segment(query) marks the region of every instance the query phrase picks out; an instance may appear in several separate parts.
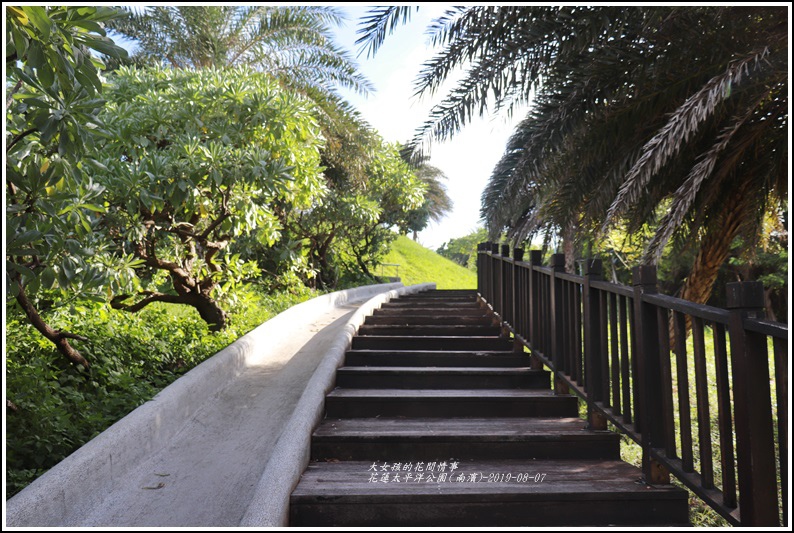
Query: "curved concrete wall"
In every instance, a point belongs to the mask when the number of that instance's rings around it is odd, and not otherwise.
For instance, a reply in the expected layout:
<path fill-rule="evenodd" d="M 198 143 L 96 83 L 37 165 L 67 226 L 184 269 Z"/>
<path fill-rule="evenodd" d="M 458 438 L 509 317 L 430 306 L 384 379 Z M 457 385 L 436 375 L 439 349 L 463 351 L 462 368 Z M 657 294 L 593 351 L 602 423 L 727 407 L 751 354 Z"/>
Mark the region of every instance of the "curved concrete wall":
<path fill-rule="evenodd" d="M 427 283 L 397 289 L 375 296 L 360 307 L 348 321 L 328 350 L 309 381 L 266 466 L 248 509 L 240 525 L 246 527 L 283 527 L 288 525 L 289 499 L 310 459 L 311 434 L 322 419 L 325 397 L 335 384 L 336 371 L 343 363 L 345 354 L 351 343 L 352 338 L 366 317 L 382 304 L 397 296 L 435 289 L 435 283 Z"/>
<path fill-rule="evenodd" d="M 359 301 L 402 287 L 401 282 L 361 287 L 324 295 L 294 306 L 261 325 L 188 372 L 154 397 L 83 446 L 6 502 L 6 526 L 55 526 L 72 522 L 71 518 L 84 515 L 101 502 L 116 485 L 124 482 L 125 474 L 143 459 L 165 445 L 206 400 L 225 387 L 249 366 L 262 362 L 296 330 L 331 309 L 352 301 Z"/>

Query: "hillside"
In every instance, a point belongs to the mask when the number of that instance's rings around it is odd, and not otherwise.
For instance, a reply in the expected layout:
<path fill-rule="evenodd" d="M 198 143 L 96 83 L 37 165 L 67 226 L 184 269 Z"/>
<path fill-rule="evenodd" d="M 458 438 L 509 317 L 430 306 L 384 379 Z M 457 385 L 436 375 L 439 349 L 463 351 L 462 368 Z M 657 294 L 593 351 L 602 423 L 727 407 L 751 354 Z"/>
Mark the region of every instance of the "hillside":
<path fill-rule="evenodd" d="M 399 264 L 399 277 L 405 286 L 425 282 L 437 282 L 437 289 L 475 289 L 477 282 L 476 273 L 461 266 L 425 248 L 407 237 L 399 236 L 392 244 L 391 250 L 384 259 L 384 263 Z M 384 275 L 393 276 L 396 268 L 385 266 Z"/>

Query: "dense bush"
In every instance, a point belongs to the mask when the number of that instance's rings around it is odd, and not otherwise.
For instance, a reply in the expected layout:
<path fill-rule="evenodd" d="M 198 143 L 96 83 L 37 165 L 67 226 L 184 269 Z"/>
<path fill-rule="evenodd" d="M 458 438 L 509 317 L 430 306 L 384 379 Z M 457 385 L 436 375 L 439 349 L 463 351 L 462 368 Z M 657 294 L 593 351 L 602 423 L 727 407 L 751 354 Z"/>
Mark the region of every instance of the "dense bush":
<path fill-rule="evenodd" d="M 83 352 L 92 362 L 90 369 L 71 364 L 21 316 L 11 312 L 6 323 L 6 360 L 7 422 L 6 445 L 7 497 L 11 496 L 106 428 L 155 395 L 158 391 L 201 362 L 272 316 L 317 294 L 304 288 L 267 296 L 250 288 L 238 292 L 237 302 L 231 310 L 228 327 L 221 333 L 209 333 L 207 325 L 192 308 L 168 304 L 157 303 L 134 315 L 94 303 L 62 308 L 46 316 L 57 328 L 70 328 L 92 340 L 83 344 Z"/>

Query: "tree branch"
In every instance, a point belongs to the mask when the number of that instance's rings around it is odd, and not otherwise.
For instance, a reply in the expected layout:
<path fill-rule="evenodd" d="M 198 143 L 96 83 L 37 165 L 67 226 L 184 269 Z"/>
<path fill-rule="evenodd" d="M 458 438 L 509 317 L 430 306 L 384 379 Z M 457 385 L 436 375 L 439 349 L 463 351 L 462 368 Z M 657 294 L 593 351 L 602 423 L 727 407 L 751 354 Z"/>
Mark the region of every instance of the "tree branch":
<path fill-rule="evenodd" d="M 84 342 L 88 342 L 91 340 L 83 336 L 72 333 L 62 331 L 58 334 L 60 338 L 66 338 L 83 341 Z"/>
<path fill-rule="evenodd" d="M 156 269 L 165 270 L 178 277 L 192 287 L 194 284 L 188 272 L 178 264 L 173 262 L 161 260 L 154 256 L 154 247 L 153 243 L 147 241 L 148 246 L 151 250 L 151 254 L 145 250 L 145 246 L 139 242 L 136 248 L 136 255 L 145 262 L 146 265 Z"/>
<path fill-rule="evenodd" d="M 39 130 L 36 128 L 31 128 L 23 132 L 22 132 L 15 137 L 6 148 L 6 154 L 19 142 L 27 136 Z"/>
<path fill-rule="evenodd" d="M 13 95 L 20 90 L 22 84 L 22 80 L 20 78 L 10 92 L 8 93 L 6 105 L 7 109 L 10 106 L 13 100 Z M 15 61 L 16 57 L 16 53 L 13 54 L 14 58 L 10 61 Z M 9 60 L 7 57 L 6 64 Z"/>
<path fill-rule="evenodd" d="M 208 239 L 209 235 L 226 219 L 231 215 L 231 213 L 228 207 L 228 202 L 230 194 L 230 188 L 227 188 L 226 192 L 223 194 L 222 203 L 222 210 L 221 215 L 198 237 L 203 240 Z"/>
<path fill-rule="evenodd" d="M 47 339 L 55 345 L 58 351 L 74 363 L 82 366 L 86 369 L 90 367 L 88 362 L 76 349 L 71 346 L 67 340 L 69 338 L 80 340 L 88 340 L 83 337 L 66 332 L 56 330 L 46 323 L 41 317 L 33 304 L 26 295 L 25 288 L 18 275 L 11 281 L 17 284 L 18 292 L 16 299 L 28 319 L 35 328 Z"/>
<path fill-rule="evenodd" d="M 189 304 L 187 297 L 179 295 L 173 295 L 156 292 L 145 291 L 139 295 L 147 295 L 147 297 L 134 304 L 129 305 L 121 303 L 133 296 L 131 295 L 120 295 L 113 298 L 110 303 L 111 308 L 134 313 L 139 311 L 148 305 L 155 302 L 160 302 L 180 304 Z"/>

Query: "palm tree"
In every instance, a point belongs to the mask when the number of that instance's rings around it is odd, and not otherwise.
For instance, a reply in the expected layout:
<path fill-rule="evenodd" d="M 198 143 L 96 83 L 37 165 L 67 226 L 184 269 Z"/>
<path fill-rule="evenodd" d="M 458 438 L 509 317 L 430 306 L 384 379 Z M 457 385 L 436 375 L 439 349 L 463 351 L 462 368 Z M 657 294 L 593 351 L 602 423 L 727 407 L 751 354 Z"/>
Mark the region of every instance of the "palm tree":
<path fill-rule="evenodd" d="M 418 240 L 418 232 L 426 228 L 430 221 L 438 223 L 452 210 L 453 202 L 448 194 L 446 186 L 442 181 L 448 179 L 441 169 L 427 163 L 428 158 L 424 158 L 418 162 L 414 160 L 413 171 L 425 187 L 424 200 L 422 206 L 412 212 L 407 230 L 412 231 L 414 241 Z M 411 154 L 407 154 L 409 160 Z M 402 155 L 406 156 L 405 150 Z"/>
<path fill-rule="evenodd" d="M 274 75 L 284 84 L 303 92 L 312 89 L 326 90 L 336 84 L 365 94 L 371 89 L 370 83 L 358 72 L 349 54 L 333 44 L 330 28 L 341 23 L 343 19 L 337 8 L 324 6 L 292 6 L 260 5 L 256 6 L 157 6 L 139 10 L 127 10 L 127 16 L 107 26 L 114 31 L 137 41 L 139 47 L 134 59 L 163 62 L 177 68 L 197 68 L 231 66 L 245 64 Z"/>
<path fill-rule="evenodd" d="M 600 235 L 619 221 L 628 221 L 630 231 L 649 224 L 656 229 L 646 248 L 645 262 L 657 262 L 670 239 L 679 248 L 696 243 L 698 252 L 681 296 L 704 303 L 735 236 L 758 237 L 764 210 L 781 204 L 787 193 L 787 10 L 776 7 L 488 7 L 455 8 L 437 20 L 431 30 L 435 43 L 443 46 L 441 53 L 426 63 L 417 83 L 417 94 L 433 93 L 456 67 L 469 65 L 462 80 L 433 110 L 413 141 L 418 150 L 431 139 L 444 139 L 454 134 L 476 114 L 492 108 L 509 112 L 519 103 L 533 102 L 533 107 L 514 133 L 483 194 L 482 214 L 493 236 L 505 230 L 517 242 L 538 231 L 561 234 L 567 240 L 588 230 Z M 411 12 L 390 7 L 373 14 L 363 41 L 375 50 L 390 23 Z"/>

